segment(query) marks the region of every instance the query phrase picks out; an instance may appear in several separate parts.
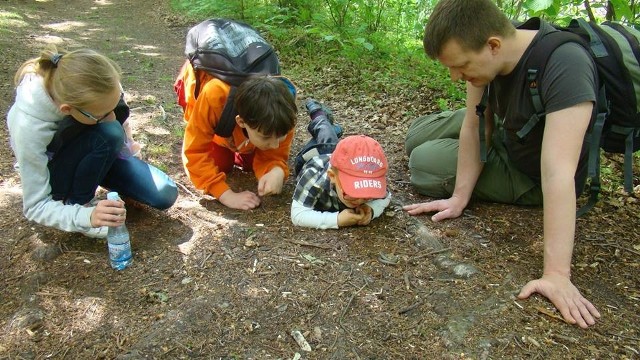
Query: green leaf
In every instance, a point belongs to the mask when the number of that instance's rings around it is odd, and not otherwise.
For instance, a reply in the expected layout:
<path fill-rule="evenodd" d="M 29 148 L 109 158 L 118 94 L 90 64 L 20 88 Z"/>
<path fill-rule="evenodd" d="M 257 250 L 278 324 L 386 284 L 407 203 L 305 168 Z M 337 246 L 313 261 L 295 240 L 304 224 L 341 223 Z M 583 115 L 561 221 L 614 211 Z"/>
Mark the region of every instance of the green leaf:
<path fill-rule="evenodd" d="M 548 8 L 553 5 L 553 0 L 527 0 L 524 5 L 524 8 L 531 11 L 536 12 L 544 11 Z"/>
<path fill-rule="evenodd" d="M 610 0 L 614 8 L 617 19 L 615 19 L 620 21 L 621 17 L 625 17 L 630 22 L 633 18 L 633 14 L 627 0 Z"/>

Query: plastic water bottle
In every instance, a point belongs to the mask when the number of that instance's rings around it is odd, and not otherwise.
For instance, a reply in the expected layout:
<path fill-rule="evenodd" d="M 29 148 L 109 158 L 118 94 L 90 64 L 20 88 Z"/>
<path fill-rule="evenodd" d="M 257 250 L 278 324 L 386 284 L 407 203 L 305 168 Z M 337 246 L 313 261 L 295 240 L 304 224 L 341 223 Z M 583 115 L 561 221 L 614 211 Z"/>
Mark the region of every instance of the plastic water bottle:
<path fill-rule="evenodd" d="M 108 230 L 107 241 L 108 245 L 110 262 L 112 267 L 117 270 L 122 270 L 131 265 L 133 261 L 129 233 L 124 223 L 117 227 L 109 227 Z M 106 195 L 108 200 L 121 200 L 117 192 L 110 192 Z"/>

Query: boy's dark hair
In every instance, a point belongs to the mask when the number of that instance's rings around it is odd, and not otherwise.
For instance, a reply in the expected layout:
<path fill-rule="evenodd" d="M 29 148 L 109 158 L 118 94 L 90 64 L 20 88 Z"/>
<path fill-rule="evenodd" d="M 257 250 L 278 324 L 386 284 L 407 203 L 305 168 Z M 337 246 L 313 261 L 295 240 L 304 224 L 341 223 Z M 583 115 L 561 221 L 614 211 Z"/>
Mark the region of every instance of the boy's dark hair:
<path fill-rule="evenodd" d="M 433 59 L 440 55 L 443 47 L 449 40 L 454 39 L 465 49 L 476 51 L 480 50 L 491 36 L 498 36 L 509 37 L 515 35 L 515 27 L 499 8 L 490 0 L 441 0 L 435 7 L 433 12 L 430 16 L 424 32 L 423 45 L 427 56 Z"/>
<path fill-rule="evenodd" d="M 284 136 L 294 128 L 297 114 L 297 108 L 294 97 L 285 82 L 276 77 L 259 76 L 250 78 L 242 83 L 238 88 L 234 100 L 234 104 L 239 116 L 243 118 L 244 122 L 250 127 L 267 136 L 275 136 L 279 137 Z"/>

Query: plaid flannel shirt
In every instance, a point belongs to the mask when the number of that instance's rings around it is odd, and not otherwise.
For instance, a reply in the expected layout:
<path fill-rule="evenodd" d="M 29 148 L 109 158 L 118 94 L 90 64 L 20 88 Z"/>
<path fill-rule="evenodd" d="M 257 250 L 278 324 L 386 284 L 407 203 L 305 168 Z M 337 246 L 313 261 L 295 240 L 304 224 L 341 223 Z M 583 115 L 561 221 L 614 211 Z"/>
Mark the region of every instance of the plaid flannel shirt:
<path fill-rule="evenodd" d="M 339 212 L 347 207 L 339 201 L 338 195 L 334 187 L 331 183 L 327 172 L 330 166 L 330 155 L 320 155 L 308 160 L 298 175 L 297 185 L 294 191 L 293 200 L 302 203 L 305 207 L 312 208 L 317 211 L 322 211 Z"/>

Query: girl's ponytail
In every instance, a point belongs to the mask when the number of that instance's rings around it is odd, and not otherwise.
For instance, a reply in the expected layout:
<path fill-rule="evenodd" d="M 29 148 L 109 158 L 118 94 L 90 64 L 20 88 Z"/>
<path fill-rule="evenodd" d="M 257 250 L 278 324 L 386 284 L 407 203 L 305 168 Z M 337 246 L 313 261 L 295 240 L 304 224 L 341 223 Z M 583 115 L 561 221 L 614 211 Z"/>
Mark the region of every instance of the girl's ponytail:
<path fill-rule="evenodd" d="M 27 74 L 32 73 L 39 75 L 44 79 L 45 88 L 54 101 L 61 103 L 66 103 L 75 107 L 83 107 L 99 100 L 106 94 L 121 87 L 120 83 L 121 71 L 120 67 L 108 57 L 89 49 L 80 49 L 69 52 L 58 50 L 55 46 L 51 46 L 41 52 L 38 58 L 31 59 L 22 64 L 14 78 L 17 87 Z"/>

